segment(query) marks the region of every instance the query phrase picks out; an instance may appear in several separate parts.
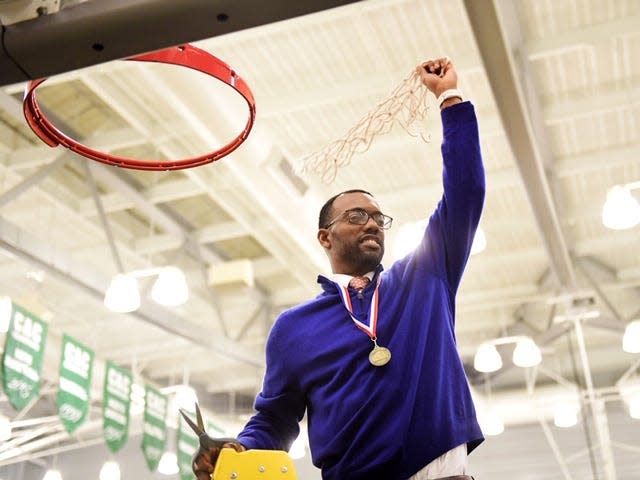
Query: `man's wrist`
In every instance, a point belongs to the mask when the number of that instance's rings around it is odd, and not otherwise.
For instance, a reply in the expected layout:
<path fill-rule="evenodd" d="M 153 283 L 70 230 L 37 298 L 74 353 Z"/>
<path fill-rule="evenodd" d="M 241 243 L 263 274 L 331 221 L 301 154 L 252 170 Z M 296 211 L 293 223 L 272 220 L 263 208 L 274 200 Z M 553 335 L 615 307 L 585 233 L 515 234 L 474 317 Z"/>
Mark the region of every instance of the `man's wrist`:
<path fill-rule="evenodd" d="M 457 89 L 447 89 L 440 94 L 437 99 L 437 103 L 441 109 L 445 108 L 456 103 L 461 103 L 464 99 L 461 91 Z"/>

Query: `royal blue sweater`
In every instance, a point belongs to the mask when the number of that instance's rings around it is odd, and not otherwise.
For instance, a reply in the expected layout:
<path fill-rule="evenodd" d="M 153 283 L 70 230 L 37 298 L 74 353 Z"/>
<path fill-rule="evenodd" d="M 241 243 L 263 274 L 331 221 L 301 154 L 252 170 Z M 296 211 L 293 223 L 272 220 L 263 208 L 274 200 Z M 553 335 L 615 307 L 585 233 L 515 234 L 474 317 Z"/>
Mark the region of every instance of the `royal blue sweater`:
<path fill-rule="evenodd" d="M 444 194 L 428 224 L 422 242 L 414 252 L 396 262 L 385 272 L 379 264 L 373 281 L 364 289 L 362 298 L 351 292 L 354 315 L 367 324 L 372 295 L 379 276 L 378 344 L 389 348 L 393 356 L 387 365 L 378 368 L 369 363 L 368 355 L 373 345 L 368 336 L 356 327 L 342 303 L 336 284 L 323 276 L 317 277 L 323 292 L 315 298 L 282 313 L 272 328 L 266 346 L 266 371 L 262 390 L 255 402 L 256 412 L 237 439 L 248 448 L 287 450 L 299 432 L 298 424 L 306 410 L 313 463 L 322 470 L 323 480 L 405 480 L 446 451 L 466 442 L 469 453 L 483 440 L 461 360 L 457 352 L 454 328 L 455 297 L 480 217 L 484 198 L 485 184 L 474 108 L 468 101 L 444 109 L 441 114 L 444 134 L 442 147 Z"/>

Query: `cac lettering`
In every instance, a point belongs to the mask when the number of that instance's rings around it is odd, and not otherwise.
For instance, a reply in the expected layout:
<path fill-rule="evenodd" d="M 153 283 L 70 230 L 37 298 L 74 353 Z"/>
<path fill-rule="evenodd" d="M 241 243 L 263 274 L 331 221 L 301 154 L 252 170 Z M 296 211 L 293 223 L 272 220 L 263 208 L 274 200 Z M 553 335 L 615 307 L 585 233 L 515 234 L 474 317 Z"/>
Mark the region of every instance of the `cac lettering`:
<path fill-rule="evenodd" d="M 20 312 L 16 310 L 14 317 L 14 326 L 15 330 L 24 336 L 32 340 L 36 344 L 40 344 L 42 337 L 42 326 L 39 322 L 35 322 L 29 317 L 25 316 Z"/>
<path fill-rule="evenodd" d="M 88 370 L 90 361 L 90 357 L 89 353 L 85 350 L 75 345 L 70 343 L 66 343 L 64 355 L 66 360 L 72 363 L 77 366 L 84 371 Z"/>
<path fill-rule="evenodd" d="M 127 376 L 123 375 L 118 371 L 112 368 L 110 368 L 108 376 L 109 380 L 109 384 L 113 385 L 123 390 L 128 390 L 130 385 L 130 380 Z"/>

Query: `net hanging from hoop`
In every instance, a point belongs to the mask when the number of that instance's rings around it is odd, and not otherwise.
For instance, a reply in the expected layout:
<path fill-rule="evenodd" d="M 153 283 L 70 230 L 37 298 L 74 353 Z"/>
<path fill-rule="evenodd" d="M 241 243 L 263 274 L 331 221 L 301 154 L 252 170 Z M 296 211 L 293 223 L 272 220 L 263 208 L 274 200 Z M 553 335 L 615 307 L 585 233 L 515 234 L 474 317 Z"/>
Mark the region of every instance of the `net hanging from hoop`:
<path fill-rule="evenodd" d="M 348 165 L 354 155 L 363 153 L 368 150 L 376 137 L 388 133 L 394 124 L 398 124 L 411 136 L 419 136 L 426 142 L 430 141 L 430 136 L 420 130 L 419 122 L 426 119 L 428 111 L 427 98 L 428 90 L 423 83 L 419 74 L 413 70 L 391 93 L 388 98 L 381 102 L 342 137 L 332 142 L 322 149 L 304 158 L 300 170 L 301 174 L 310 173 L 318 175 L 324 182 L 329 183 L 334 180 L 340 168 Z"/>

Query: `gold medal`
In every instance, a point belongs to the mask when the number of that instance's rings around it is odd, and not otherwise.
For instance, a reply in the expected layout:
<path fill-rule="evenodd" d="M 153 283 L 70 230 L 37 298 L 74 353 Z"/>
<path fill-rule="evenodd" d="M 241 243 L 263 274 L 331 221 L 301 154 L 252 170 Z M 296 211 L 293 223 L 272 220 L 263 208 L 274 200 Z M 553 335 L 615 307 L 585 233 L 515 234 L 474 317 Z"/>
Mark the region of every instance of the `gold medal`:
<path fill-rule="evenodd" d="M 378 300 L 380 281 L 379 277 L 372 297 L 369 315 L 369 324 L 364 323 L 354 316 L 351 301 L 347 287 L 336 284 L 339 290 L 343 302 L 346 309 L 350 315 L 357 328 L 366 333 L 374 343 L 374 347 L 369 354 L 369 361 L 373 366 L 380 367 L 385 365 L 391 360 L 391 353 L 389 349 L 378 345 L 376 335 L 378 312 Z"/>
<path fill-rule="evenodd" d="M 385 347 L 379 347 L 374 339 L 374 346 L 373 350 L 369 353 L 369 360 L 371 364 L 378 367 L 386 365 L 390 361 L 391 357 L 391 353 L 389 349 Z"/>

